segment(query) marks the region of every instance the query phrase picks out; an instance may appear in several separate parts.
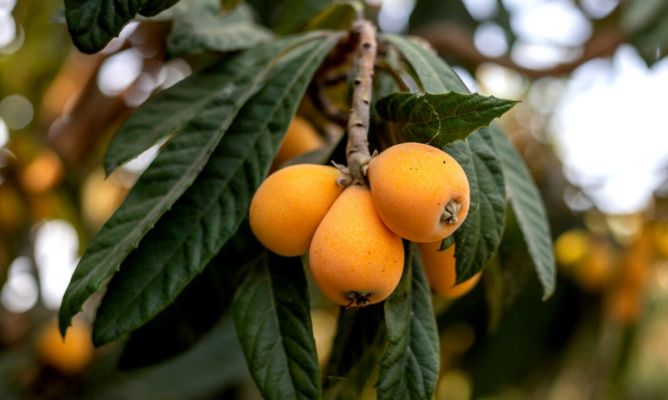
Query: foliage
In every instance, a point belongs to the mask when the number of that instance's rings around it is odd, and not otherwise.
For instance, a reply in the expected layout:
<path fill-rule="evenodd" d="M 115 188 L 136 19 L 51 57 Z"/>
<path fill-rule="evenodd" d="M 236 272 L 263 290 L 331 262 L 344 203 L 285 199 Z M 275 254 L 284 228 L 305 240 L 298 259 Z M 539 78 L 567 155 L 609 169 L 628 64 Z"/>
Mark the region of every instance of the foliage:
<path fill-rule="evenodd" d="M 354 85 L 348 60 L 352 39 L 346 34 L 363 9 L 360 3 L 319 1 L 286 2 L 275 9 L 274 32 L 295 34 L 278 38 L 254 21 L 250 6 L 236 1 L 184 1 L 160 17 L 173 25 L 165 41 L 169 55 L 180 55 L 209 64 L 175 86 L 154 95 L 127 119 L 108 147 L 104 163 L 107 174 L 159 142 L 159 154 L 135 184 L 121 206 L 90 242 L 68 286 L 60 311 L 60 328 L 63 333 L 87 300 L 107 286 L 94 321 L 93 338 L 98 346 L 132 334 L 125 351 L 150 339 L 151 333 L 173 324 L 197 325 L 197 338 L 212 328 L 199 347 L 209 346 L 212 335 L 228 335 L 229 322 L 211 322 L 230 312 L 251 374 L 264 398 L 344 398 L 362 394 L 377 366 L 378 372 L 376 387 L 379 398 L 429 398 L 434 394 L 439 371 L 439 336 L 429 286 L 415 247 L 406 243 L 406 268 L 399 286 L 382 307 L 374 306 L 359 310 L 340 310 L 333 350 L 322 383 L 310 314 L 309 278 L 300 259 L 277 257 L 256 243 L 245 224 L 252 195 L 268 173 L 291 119 L 327 74 L 334 71 L 345 76 L 334 84 L 337 91 L 318 93 L 334 104 L 346 104 Z M 463 225 L 454 233 L 459 283 L 484 269 L 500 248 L 508 203 L 513 208 L 547 298 L 554 289 L 554 263 L 547 219 L 539 194 L 520 157 L 500 129 L 490 122 L 510 109 L 517 102 L 470 93 L 447 63 L 417 40 L 395 35 L 378 35 L 383 49 L 376 64 L 390 66 L 393 72 L 371 97 L 374 120 L 370 140 L 379 150 L 399 140 L 395 133 L 407 140 L 424 142 L 447 151 L 464 167 L 471 187 L 471 209 Z M 135 14 L 149 16 L 171 7 L 176 1 L 71 1 L 66 1 L 66 19 L 75 44 L 86 52 L 99 51 Z M 223 308 L 198 322 L 180 314 L 177 309 L 209 299 Z M 195 295 L 193 287 L 209 292 L 219 285 L 202 283 L 198 276 L 225 283 L 223 296 Z M 180 346 L 179 351 L 194 344 L 169 335 L 165 342 Z M 155 354 L 158 362 L 173 353 Z M 414 88 L 413 92 L 398 92 L 396 88 Z M 326 377 L 342 377 L 340 381 L 331 381 Z"/>

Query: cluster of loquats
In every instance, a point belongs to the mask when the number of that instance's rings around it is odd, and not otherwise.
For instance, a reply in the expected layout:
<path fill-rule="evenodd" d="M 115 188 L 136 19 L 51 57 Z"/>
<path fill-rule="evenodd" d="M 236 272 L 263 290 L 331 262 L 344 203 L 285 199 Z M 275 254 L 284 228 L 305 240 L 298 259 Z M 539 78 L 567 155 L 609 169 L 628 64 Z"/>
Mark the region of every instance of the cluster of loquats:
<path fill-rule="evenodd" d="M 310 271 L 314 281 L 326 297 L 338 304 L 348 307 L 359 307 L 383 301 L 395 290 L 401 278 L 404 265 L 404 249 L 402 238 L 418 243 L 427 275 L 434 290 L 444 298 L 456 298 L 468 292 L 480 278 L 479 274 L 456 286 L 454 246 L 439 252 L 441 241 L 452 234 L 466 218 L 469 207 L 469 184 L 465 172 L 455 159 L 440 149 L 424 144 L 410 142 L 392 146 L 370 160 L 368 167 L 368 184 L 340 185 L 342 172 L 335 167 L 311 164 L 299 164 L 286 167 L 273 173 L 260 185 L 251 202 L 249 221 L 255 236 L 269 250 L 286 257 L 308 255 Z"/>

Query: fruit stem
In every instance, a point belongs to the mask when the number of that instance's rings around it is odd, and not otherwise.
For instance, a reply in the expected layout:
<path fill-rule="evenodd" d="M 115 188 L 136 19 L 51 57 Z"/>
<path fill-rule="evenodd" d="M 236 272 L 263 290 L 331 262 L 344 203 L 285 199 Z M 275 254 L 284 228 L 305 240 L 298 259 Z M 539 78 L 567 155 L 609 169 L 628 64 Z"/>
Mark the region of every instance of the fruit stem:
<path fill-rule="evenodd" d="M 353 57 L 354 74 L 352 104 L 348 121 L 348 139 L 346 148 L 347 166 L 344 170 L 344 176 L 338 182 L 344 186 L 356 184 L 366 184 L 366 171 L 371 157 L 368 145 L 368 136 L 374 67 L 377 49 L 376 34 L 376 28 L 370 21 L 362 19 L 355 23 L 351 32 L 352 38 L 356 42 Z"/>

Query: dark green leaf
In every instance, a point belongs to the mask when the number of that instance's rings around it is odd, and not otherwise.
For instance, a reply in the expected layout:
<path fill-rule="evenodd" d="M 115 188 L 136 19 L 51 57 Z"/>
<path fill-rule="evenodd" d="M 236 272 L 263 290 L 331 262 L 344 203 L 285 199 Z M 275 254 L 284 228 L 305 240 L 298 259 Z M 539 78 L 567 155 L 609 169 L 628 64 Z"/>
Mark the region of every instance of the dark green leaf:
<path fill-rule="evenodd" d="M 543 202 L 539 192 L 524 161 L 502 131 L 494 126 L 489 129 L 496 146 L 497 153 L 503 167 L 506 187 L 509 193 L 511 205 L 515 213 L 520 228 L 544 290 L 544 299 L 548 297 L 554 292 L 556 277 L 556 271 L 549 224 Z"/>
<path fill-rule="evenodd" d="M 143 16 L 148 17 L 154 16 L 163 11 L 171 7 L 181 0 L 143 0 L 143 4 L 139 10 L 139 14 Z"/>
<path fill-rule="evenodd" d="M 153 317 L 174 299 L 178 294 L 205 266 L 235 232 L 246 217 L 251 197 L 263 179 L 312 76 L 324 58 L 337 41 L 338 36 L 320 36 L 288 53 L 277 65 L 262 89 L 246 103 L 217 147 L 202 172 L 194 183 L 124 262 L 120 271 L 112 280 L 97 313 L 93 331 L 94 340 L 99 344 L 108 342 L 137 328 Z"/>
<path fill-rule="evenodd" d="M 488 97 L 477 94 L 466 94 L 455 92 L 440 94 L 395 93 L 381 99 L 376 103 L 376 107 L 381 117 L 398 125 L 400 133 L 406 140 L 427 143 L 437 147 L 441 147 L 453 141 L 463 139 L 479 128 L 486 126 L 495 118 L 500 116 L 518 102 L 497 98 L 493 96 Z"/>
<path fill-rule="evenodd" d="M 402 278 L 398 286 L 385 303 L 385 317 L 387 333 L 387 345 L 380 361 L 379 377 L 377 385 L 378 399 L 431 399 L 434 392 L 440 366 L 439 337 L 431 302 L 431 290 L 414 244 L 407 253 L 407 261 Z"/>
<path fill-rule="evenodd" d="M 470 206 L 467 218 L 454 234 L 456 247 L 455 251 L 457 274 L 457 282 L 462 282 L 481 270 L 494 254 L 500 243 L 505 221 L 505 196 L 504 177 L 501 166 L 494 148 L 491 134 L 487 128 L 483 128 L 463 141 L 454 142 L 443 148 L 458 161 L 465 171 L 469 181 L 470 189 Z"/>
<path fill-rule="evenodd" d="M 443 149 L 453 156 L 463 167 L 469 180 L 470 188 L 470 204 L 469 213 L 465 221 L 455 233 L 457 268 L 457 281 L 462 282 L 481 270 L 494 254 L 501 240 L 504 225 L 505 199 L 505 190 L 502 168 L 495 151 L 493 138 L 487 128 L 483 128 L 462 141 L 452 142 Z M 431 93 L 444 93 L 452 91 L 468 92 L 465 86 L 451 68 L 432 51 L 415 42 L 398 36 L 386 35 L 387 40 L 397 47 L 413 69 L 423 89 Z"/>
<path fill-rule="evenodd" d="M 401 36 L 384 34 L 380 38 L 387 41 L 397 48 L 412 68 L 417 76 L 418 80 L 423 92 L 438 94 L 454 91 L 464 93 L 469 92 L 461 80 L 451 68 L 430 49 L 426 47 L 428 44 L 409 39 Z"/>
<path fill-rule="evenodd" d="M 308 21 L 304 30 L 349 30 L 357 17 L 363 13 L 363 5 L 356 1 L 337 1 L 330 5 Z"/>
<path fill-rule="evenodd" d="M 264 398 L 269 399 L 320 399 L 320 376 L 310 317 L 309 301 L 305 273 L 299 258 L 284 258 L 276 256 L 269 258 L 266 252 L 262 252 L 256 259 L 247 266 L 250 270 L 246 278 L 240 286 L 233 302 L 233 313 L 238 335 L 253 377 Z"/>
<path fill-rule="evenodd" d="M 237 384 L 248 376 L 247 368 L 231 318 L 223 318 L 192 348 L 178 356 L 158 365 L 113 375 L 101 385 L 93 388 L 80 398 L 102 400 L 187 399 L 208 398 L 230 385 Z"/>
<path fill-rule="evenodd" d="M 223 52 L 249 48 L 271 39 L 272 35 L 268 30 L 254 23 L 250 10 L 246 7 L 237 7 L 233 13 L 222 15 L 217 0 L 201 0 L 182 13 L 177 13 L 174 18 L 171 31 L 167 39 L 167 49 L 170 54 L 175 55 L 201 53 L 206 50 L 218 51 Z"/>
<path fill-rule="evenodd" d="M 180 132 L 167 144 L 155 160 L 140 178 L 117 211 L 94 237 L 80 261 L 64 296 L 60 311 L 60 327 L 63 332 L 67 329 L 73 316 L 80 311 L 83 304 L 109 278 L 118 270 L 120 264 L 163 214 L 183 193 L 190 186 L 202 169 L 241 107 L 256 90 L 271 69 L 273 59 L 292 45 L 300 43 L 301 39 L 292 39 L 255 48 L 220 65 L 217 73 L 228 78 L 219 86 L 210 87 L 215 94 L 210 96 L 210 102 L 181 128 Z"/>
<path fill-rule="evenodd" d="M 309 19 L 316 15 L 332 4 L 333 0 L 286 0 L 279 6 L 273 25 L 275 31 L 280 34 L 284 34 L 296 32 L 305 26 Z"/>
<path fill-rule="evenodd" d="M 246 263 L 261 246 L 253 238 L 249 227 L 244 225 L 223 249 L 175 300 L 175 301 L 144 326 L 132 333 L 125 345 L 119 364 L 122 369 L 137 368 L 159 363 L 175 356 L 196 344 L 213 326 L 227 309 L 235 292 L 239 265 Z"/>
<path fill-rule="evenodd" d="M 447 237 L 442 240 L 440 245 L 438 251 L 444 251 L 454 244 L 454 236 L 452 235 Z"/>
<path fill-rule="evenodd" d="M 385 327 L 383 323 L 383 304 L 375 304 L 363 308 L 353 309 L 346 309 L 341 306 L 337 324 L 337 330 L 332 348 L 332 352 L 324 375 L 323 384 L 326 390 L 324 396 L 327 400 L 339 399 L 343 400 L 359 398 L 375 368 L 384 346 L 385 336 Z"/>
<path fill-rule="evenodd" d="M 86 53 L 94 53 L 104 48 L 109 41 L 118 35 L 126 23 L 135 17 L 137 13 L 147 16 L 153 15 L 175 4 L 179 0 L 65 0 L 65 13 L 68 27 L 74 43 L 80 50 Z"/>

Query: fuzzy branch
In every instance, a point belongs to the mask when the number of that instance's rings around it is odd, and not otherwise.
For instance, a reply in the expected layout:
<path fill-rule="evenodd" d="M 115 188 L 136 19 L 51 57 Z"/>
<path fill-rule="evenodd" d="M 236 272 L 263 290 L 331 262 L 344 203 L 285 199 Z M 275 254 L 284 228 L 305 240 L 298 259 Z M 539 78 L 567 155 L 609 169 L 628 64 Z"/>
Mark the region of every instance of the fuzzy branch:
<path fill-rule="evenodd" d="M 375 26 L 367 20 L 360 20 L 355 25 L 352 31 L 353 38 L 355 42 L 355 52 L 353 56 L 354 82 L 352 105 L 348 121 L 348 140 L 346 150 L 347 161 L 346 176 L 341 183 L 345 185 L 356 184 L 365 184 L 365 178 L 367 166 L 371 157 L 368 146 L 368 135 L 373 76 L 377 47 Z"/>

